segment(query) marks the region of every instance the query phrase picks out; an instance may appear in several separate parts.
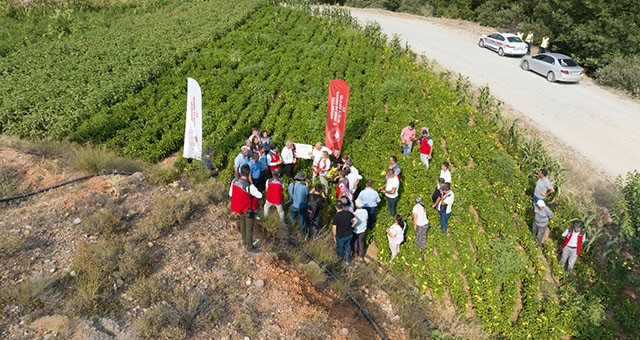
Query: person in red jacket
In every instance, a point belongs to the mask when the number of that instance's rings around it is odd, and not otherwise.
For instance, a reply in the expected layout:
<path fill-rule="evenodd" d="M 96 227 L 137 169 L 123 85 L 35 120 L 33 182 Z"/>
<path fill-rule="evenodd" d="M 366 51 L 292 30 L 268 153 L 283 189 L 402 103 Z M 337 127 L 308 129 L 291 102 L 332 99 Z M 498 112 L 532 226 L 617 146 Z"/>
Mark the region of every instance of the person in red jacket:
<path fill-rule="evenodd" d="M 262 198 L 260 191 L 249 181 L 248 177 L 250 173 L 250 168 L 248 164 L 243 164 L 240 169 L 240 177 L 235 178 L 232 182 L 229 192 L 231 199 L 230 210 L 240 216 L 240 230 L 244 245 L 248 252 L 255 253 L 260 252 L 253 245 L 253 227 L 255 220 L 255 212 L 258 208 L 258 199 Z"/>
<path fill-rule="evenodd" d="M 419 142 L 420 148 L 419 146 L 420 159 L 427 169 L 429 168 L 429 162 L 432 157 L 433 145 L 434 143 L 432 139 L 429 135 L 429 130 L 424 126 L 421 131 L 421 135 L 419 138 Z"/>
<path fill-rule="evenodd" d="M 284 200 L 284 185 L 280 177 L 280 169 L 274 169 L 272 173 L 273 177 L 267 180 L 266 187 L 266 191 L 265 195 L 266 199 L 264 206 L 264 215 L 266 219 L 269 210 L 271 206 L 275 206 L 277 210 L 278 214 L 280 218 L 281 225 L 285 225 L 285 218 L 283 206 Z"/>
<path fill-rule="evenodd" d="M 568 274 L 571 274 L 573 268 L 578 255 L 581 252 L 583 243 L 585 240 L 585 234 L 582 228 L 582 224 L 578 221 L 574 221 L 572 227 L 567 229 L 562 235 L 563 238 L 564 236 L 563 251 L 561 260 L 561 264 L 564 268 L 566 262 L 568 262 L 566 270 Z"/>

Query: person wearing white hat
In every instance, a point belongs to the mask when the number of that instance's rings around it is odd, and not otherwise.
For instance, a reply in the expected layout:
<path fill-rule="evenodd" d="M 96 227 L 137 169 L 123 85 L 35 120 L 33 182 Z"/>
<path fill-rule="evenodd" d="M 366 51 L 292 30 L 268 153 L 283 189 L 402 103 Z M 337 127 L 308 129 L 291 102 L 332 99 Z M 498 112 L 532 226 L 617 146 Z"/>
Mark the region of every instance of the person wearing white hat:
<path fill-rule="evenodd" d="M 534 210 L 534 219 L 532 227 L 532 231 L 536 239 L 536 247 L 541 247 L 543 238 L 548 227 L 551 219 L 554 215 L 552 211 L 546 205 L 545 200 L 539 200 L 536 202 L 536 206 Z"/>

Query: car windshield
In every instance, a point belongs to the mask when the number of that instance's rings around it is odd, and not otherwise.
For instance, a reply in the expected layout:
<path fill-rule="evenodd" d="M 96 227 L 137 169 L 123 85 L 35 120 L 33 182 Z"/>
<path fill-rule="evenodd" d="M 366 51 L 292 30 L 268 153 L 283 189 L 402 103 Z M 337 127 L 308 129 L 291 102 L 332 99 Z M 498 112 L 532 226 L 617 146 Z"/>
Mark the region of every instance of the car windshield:
<path fill-rule="evenodd" d="M 511 42 L 523 42 L 520 38 L 516 36 L 517 37 L 508 37 L 508 41 Z"/>
<path fill-rule="evenodd" d="M 572 59 L 568 58 L 564 59 L 559 59 L 559 61 L 560 65 L 568 67 L 572 67 L 577 66 L 579 65 Z"/>

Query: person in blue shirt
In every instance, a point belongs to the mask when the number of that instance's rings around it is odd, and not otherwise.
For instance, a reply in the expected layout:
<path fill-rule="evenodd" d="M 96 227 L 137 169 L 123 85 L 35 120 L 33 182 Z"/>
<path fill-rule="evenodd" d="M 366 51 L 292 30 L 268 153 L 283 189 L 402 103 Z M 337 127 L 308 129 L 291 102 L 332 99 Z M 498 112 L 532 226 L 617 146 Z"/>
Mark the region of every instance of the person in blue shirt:
<path fill-rule="evenodd" d="M 292 202 L 289 210 L 290 216 L 290 222 L 292 227 L 294 224 L 295 215 L 297 214 L 300 228 L 304 228 L 306 224 L 306 199 L 309 191 L 307 185 L 305 181 L 306 177 L 303 173 L 299 172 L 294 177 L 295 181 L 289 185 L 288 190 L 289 196 Z"/>
<path fill-rule="evenodd" d="M 379 195 L 377 191 L 373 187 L 374 184 L 372 180 L 367 180 L 365 189 L 361 191 L 357 199 L 363 203 L 363 208 L 367 211 L 368 215 L 367 224 L 367 229 L 371 230 L 374 225 L 376 221 L 377 213 L 376 209 L 377 205 L 381 200 Z"/>
<path fill-rule="evenodd" d="M 242 146 L 241 149 L 240 153 L 235 157 L 234 162 L 234 173 L 237 179 L 240 177 L 239 170 L 243 164 L 249 164 L 249 153 L 250 149 L 246 146 Z"/>
<path fill-rule="evenodd" d="M 264 191 L 264 186 L 266 179 L 266 171 L 267 169 L 266 156 L 264 152 L 262 153 L 253 153 L 252 157 L 248 164 L 249 164 L 251 171 L 251 181 L 260 191 Z"/>

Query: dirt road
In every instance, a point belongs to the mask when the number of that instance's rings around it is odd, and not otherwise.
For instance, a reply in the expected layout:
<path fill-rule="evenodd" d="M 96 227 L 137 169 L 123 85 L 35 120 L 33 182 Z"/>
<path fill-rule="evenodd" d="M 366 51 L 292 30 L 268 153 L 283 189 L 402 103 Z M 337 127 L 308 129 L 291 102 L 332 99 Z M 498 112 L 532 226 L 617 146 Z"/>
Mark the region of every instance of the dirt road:
<path fill-rule="evenodd" d="M 564 162 L 570 170 L 587 163 L 610 180 L 640 167 L 640 104 L 599 87 L 587 78 L 579 84 L 550 83 L 542 76 L 524 71 L 519 67 L 520 57 L 499 57 L 495 52 L 478 47 L 478 26 L 449 20 L 422 17 L 373 9 L 352 9 L 350 14 L 362 22 L 378 22 L 384 32 L 390 37 L 397 35 L 417 53 L 422 54 L 449 70 L 467 76 L 474 86 L 489 85 L 491 92 L 509 108 L 514 108 L 516 115 L 540 132 L 542 137 L 549 140 L 548 147 L 553 148 L 563 148 Z"/>

